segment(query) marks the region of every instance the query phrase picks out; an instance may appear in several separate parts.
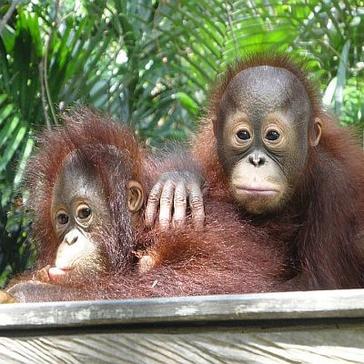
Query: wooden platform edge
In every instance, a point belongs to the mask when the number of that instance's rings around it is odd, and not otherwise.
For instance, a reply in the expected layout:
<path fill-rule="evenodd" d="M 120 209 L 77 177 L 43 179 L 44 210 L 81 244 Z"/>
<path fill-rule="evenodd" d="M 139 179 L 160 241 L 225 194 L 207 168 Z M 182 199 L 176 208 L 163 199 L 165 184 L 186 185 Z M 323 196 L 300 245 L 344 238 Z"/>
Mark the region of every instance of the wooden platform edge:
<path fill-rule="evenodd" d="M 108 301 L 84 301 L 18 304 L 0 305 L 0 330 L 64 327 L 90 326 L 112 324 L 170 323 L 187 322 L 236 321 L 298 319 L 331 318 L 364 318 L 364 289 L 355 289 L 351 290 L 314 291 L 298 292 L 264 293 L 256 294 L 177 297 Z"/>

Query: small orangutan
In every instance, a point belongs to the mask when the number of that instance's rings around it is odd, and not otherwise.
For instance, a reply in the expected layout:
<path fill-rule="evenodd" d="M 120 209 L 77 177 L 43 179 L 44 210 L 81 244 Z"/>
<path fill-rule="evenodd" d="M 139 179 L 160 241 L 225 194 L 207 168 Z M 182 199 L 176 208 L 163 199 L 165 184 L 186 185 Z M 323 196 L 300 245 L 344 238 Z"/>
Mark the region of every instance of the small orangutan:
<path fill-rule="evenodd" d="M 349 130 L 338 126 L 336 120 L 323 109 L 318 96 L 302 68 L 285 56 L 257 55 L 238 62 L 228 69 L 212 91 L 207 114 L 192 144 L 192 155 L 188 162 L 183 158 L 175 158 L 172 172 L 163 174 L 151 191 L 146 218 L 148 225 L 154 224 L 160 199 L 160 215 L 164 228 L 168 228 L 170 220 L 176 218 L 172 213 L 173 200 L 181 199 L 180 192 L 192 187 L 201 193 L 202 181 L 208 186 L 207 199 L 233 201 L 240 212 L 240 221 L 244 224 L 247 220 L 263 232 L 279 239 L 288 248 L 288 260 L 295 278 L 289 284 L 304 289 L 330 289 L 364 287 L 364 155 L 359 145 L 351 135 Z M 202 215 L 202 199 L 200 196 L 191 209 L 197 208 Z M 183 216 L 179 224 L 183 226 L 184 216 L 179 212 L 177 218 Z"/>
<path fill-rule="evenodd" d="M 16 278 L 0 296 L 0 302 L 22 302 L 97 299 L 254 292 L 279 290 L 280 283 L 286 279 L 285 252 L 280 243 L 246 223 L 242 224 L 233 204 L 206 199 L 205 207 L 208 214 L 205 228 L 202 232 L 187 226 L 182 230 L 177 228 L 162 232 L 159 228 L 147 229 L 144 222 L 145 198 L 154 182 L 154 172 L 161 166 L 160 162 L 139 145 L 133 135 L 128 129 L 85 108 L 65 116 L 65 126 L 41 134 L 39 150 L 30 161 L 27 169 L 25 185 L 30 192 L 28 204 L 34 215 L 33 224 L 33 236 L 38 245 L 39 255 L 36 269 L 31 274 Z"/>

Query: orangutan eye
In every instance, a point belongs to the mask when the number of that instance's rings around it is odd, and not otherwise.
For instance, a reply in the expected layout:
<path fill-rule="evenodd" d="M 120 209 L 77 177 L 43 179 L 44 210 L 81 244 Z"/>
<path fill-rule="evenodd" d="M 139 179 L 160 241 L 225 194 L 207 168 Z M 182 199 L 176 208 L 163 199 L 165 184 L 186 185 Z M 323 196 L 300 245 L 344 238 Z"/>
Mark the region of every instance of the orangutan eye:
<path fill-rule="evenodd" d="M 270 141 L 275 141 L 279 139 L 280 135 L 278 131 L 274 130 L 271 130 L 267 132 L 265 138 Z"/>
<path fill-rule="evenodd" d="M 239 130 L 236 134 L 237 138 L 244 141 L 249 140 L 251 137 L 250 132 L 244 129 L 243 130 Z"/>
<path fill-rule="evenodd" d="M 77 209 L 77 217 L 82 220 L 88 219 L 91 215 L 92 211 L 90 207 L 86 205 L 83 205 Z"/>
<path fill-rule="evenodd" d="M 56 217 L 56 218 L 58 224 L 63 225 L 67 224 L 69 220 L 69 216 L 64 212 L 59 212 Z"/>

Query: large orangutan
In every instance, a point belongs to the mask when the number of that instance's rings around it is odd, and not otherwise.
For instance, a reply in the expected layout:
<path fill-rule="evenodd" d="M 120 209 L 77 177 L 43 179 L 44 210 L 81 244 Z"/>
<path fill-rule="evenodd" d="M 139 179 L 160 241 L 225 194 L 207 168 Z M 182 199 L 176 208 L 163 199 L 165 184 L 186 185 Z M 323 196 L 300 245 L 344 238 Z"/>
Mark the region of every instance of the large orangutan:
<path fill-rule="evenodd" d="M 348 130 L 339 126 L 334 118 L 325 112 L 314 89 L 303 70 L 286 57 L 258 55 L 239 62 L 229 68 L 213 90 L 207 114 L 193 143 L 190 161 L 179 158 L 174 159 L 174 172 L 164 174 L 151 191 L 146 218 L 149 225 L 153 223 L 160 200 L 160 221 L 164 228 L 168 228 L 172 210 L 173 200 L 181 200 L 181 191 L 188 191 L 193 188 L 197 197 L 191 207 L 200 222 L 204 215 L 201 188 L 203 178 L 208 188 L 208 199 L 235 202 L 242 222 L 251 221 L 255 227 L 281 240 L 289 250 L 290 264 L 296 273 L 291 285 L 296 282 L 306 289 L 329 289 L 363 287 L 364 281 L 364 156 L 363 152 Z M 181 227 L 185 218 L 185 213 L 178 212 L 176 217 Z"/>
<path fill-rule="evenodd" d="M 139 146 L 131 132 L 125 128 L 86 109 L 82 109 L 65 117 L 65 126 L 41 135 L 39 149 L 28 165 L 26 187 L 30 191 L 29 204 L 34 213 L 33 235 L 39 247 L 39 256 L 36 270 L 30 275 L 15 279 L 5 292 L 0 294 L 0 302 L 17 302 L 89 299 L 255 292 L 277 290 L 288 273 L 285 264 L 285 253 L 279 243 L 248 224 L 242 224 L 232 204 L 206 199 L 207 222 L 204 231 L 197 231 L 190 227 L 162 232 L 156 228 L 149 230 L 144 228 L 145 197 L 153 182 L 154 170 L 160 168 L 160 162 Z"/>

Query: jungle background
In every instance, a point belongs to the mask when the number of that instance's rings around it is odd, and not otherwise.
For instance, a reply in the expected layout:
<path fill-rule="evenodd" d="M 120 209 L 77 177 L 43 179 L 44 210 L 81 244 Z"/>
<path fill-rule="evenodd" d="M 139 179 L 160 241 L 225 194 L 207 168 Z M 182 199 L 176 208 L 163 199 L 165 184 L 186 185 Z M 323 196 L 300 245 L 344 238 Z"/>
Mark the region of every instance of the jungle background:
<path fill-rule="evenodd" d="M 336 113 L 343 124 L 352 126 L 363 141 L 364 127 L 364 0 L 287 1 L 263 0 L 226 1 L 216 0 L 24 0 L 0 1 L 0 288 L 11 276 L 31 266 L 35 253 L 29 236 L 30 220 L 22 205 L 20 189 L 24 167 L 36 144 L 34 136 L 44 127 L 51 128 L 59 123 L 58 115 L 63 110 L 78 104 L 91 105 L 110 114 L 135 128 L 141 139 L 153 148 L 168 140 L 185 140 L 193 131 L 203 110 L 210 85 L 229 63 L 247 52 L 270 50 L 288 53 L 299 59 L 305 58 L 315 81 L 321 89 L 324 103 Z"/>

